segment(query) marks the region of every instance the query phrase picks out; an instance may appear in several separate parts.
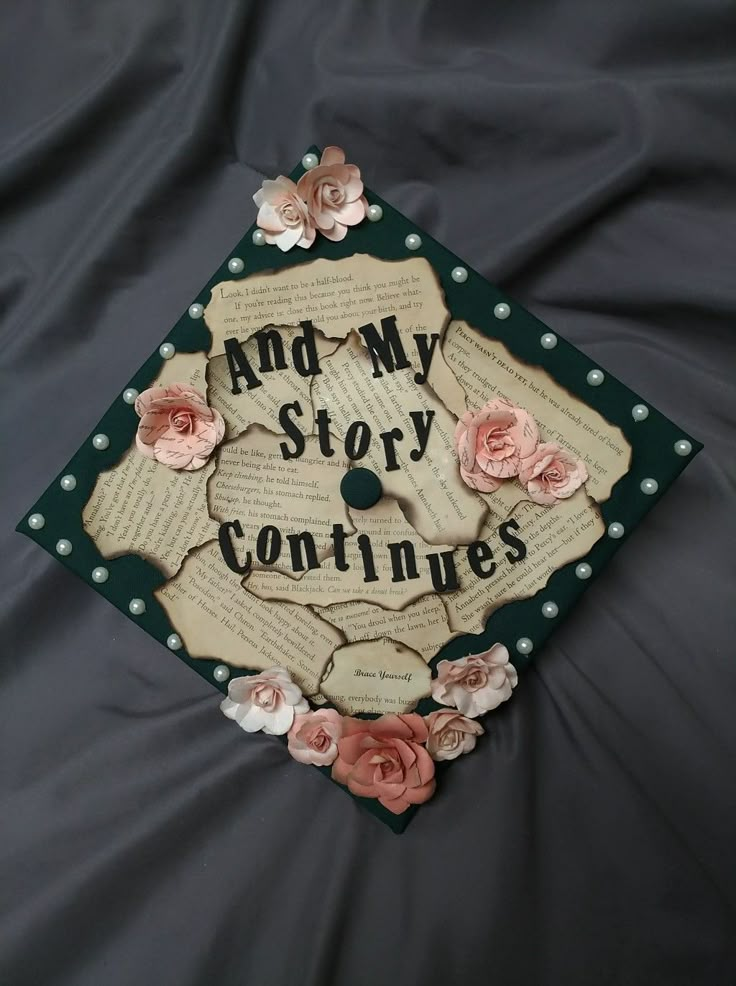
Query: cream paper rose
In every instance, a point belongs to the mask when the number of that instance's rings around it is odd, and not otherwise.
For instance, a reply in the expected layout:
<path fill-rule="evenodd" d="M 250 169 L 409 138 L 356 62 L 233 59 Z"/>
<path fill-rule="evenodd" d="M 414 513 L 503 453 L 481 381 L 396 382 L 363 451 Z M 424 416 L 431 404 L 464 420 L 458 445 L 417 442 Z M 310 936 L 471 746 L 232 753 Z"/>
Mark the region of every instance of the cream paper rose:
<path fill-rule="evenodd" d="M 174 383 L 167 386 L 150 388 L 139 394 L 135 402 L 135 409 L 140 418 L 136 435 L 136 446 L 141 453 L 173 469 L 191 471 L 203 467 L 225 434 L 225 423 L 219 411 L 209 407 L 204 396 L 188 384 Z"/>
<path fill-rule="evenodd" d="M 428 732 L 426 749 L 434 761 L 452 760 L 475 749 L 477 737 L 483 734 L 484 730 L 479 723 L 465 716 L 455 709 L 441 709 L 430 713 L 424 717 Z"/>
<path fill-rule="evenodd" d="M 588 475 L 585 464 L 570 453 L 553 443 L 541 443 L 529 457 L 523 460 L 519 474 L 519 481 L 525 486 L 530 497 L 534 502 L 544 505 L 553 504 L 558 500 L 570 497 L 587 481 Z"/>
<path fill-rule="evenodd" d="M 230 681 L 227 698 L 221 702 L 221 710 L 229 718 L 233 719 L 246 732 L 262 731 L 269 734 L 280 735 L 287 733 L 292 726 L 296 715 L 303 715 L 309 711 L 309 704 L 286 670 L 281 667 L 273 667 L 258 674 L 238 677 Z"/>
<path fill-rule="evenodd" d="M 305 173 L 299 180 L 297 188 L 306 205 L 311 220 L 323 236 L 337 242 L 345 237 L 348 227 L 359 224 L 366 216 L 366 205 L 360 171 L 356 165 L 345 163 L 345 153 L 340 147 L 330 146 L 324 149 L 319 165 Z"/>
<path fill-rule="evenodd" d="M 493 709 L 511 697 L 513 688 L 517 686 L 518 678 L 516 670 L 510 662 L 507 648 L 497 642 L 488 650 L 480 654 L 467 656 L 454 661 L 442 660 L 437 667 L 437 677 L 433 679 L 431 687 L 433 697 L 436 702 L 457 708 L 464 716 L 475 718 Z"/>
<path fill-rule="evenodd" d="M 479 411 L 467 411 L 458 421 L 455 432 L 455 442 L 459 458 L 461 479 L 470 487 L 484 493 L 495 492 L 503 481 L 518 475 L 522 460 L 533 453 L 539 440 L 539 433 L 535 420 L 529 412 L 499 399 L 488 401 Z"/>
<path fill-rule="evenodd" d="M 288 733 L 288 749 L 292 757 L 300 763 L 322 766 L 332 765 L 338 754 L 338 743 L 343 731 L 343 717 L 336 709 L 320 709 L 295 716 L 293 724 Z"/>
<path fill-rule="evenodd" d="M 263 181 L 262 186 L 253 196 L 253 200 L 259 208 L 256 223 L 264 232 L 267 243 L 277 245 L 284 253 L 296 245 L 305 248 L 310 247 L 315 239 L 316 231 L 305 202 L 295 183 L 285 176 L 280 176 L 273 180 L 267 179 Z"/>

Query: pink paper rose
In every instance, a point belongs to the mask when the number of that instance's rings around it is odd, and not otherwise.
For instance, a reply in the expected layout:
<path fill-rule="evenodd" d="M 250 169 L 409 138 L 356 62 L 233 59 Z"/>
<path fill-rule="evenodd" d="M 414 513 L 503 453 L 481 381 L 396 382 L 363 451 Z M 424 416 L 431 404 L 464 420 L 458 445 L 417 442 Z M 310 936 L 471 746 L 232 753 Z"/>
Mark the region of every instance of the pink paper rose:
<path fill-rule="evenodd" d="M 464 716 L 475 718 L 493 709 L 511 697 L 512 689 L 517 685 L 518 677 L 516 670 L 510 662 L 507 648 L 497 642 L 488 650 L 480 654 L 467 656 L 454 661 L 442 660 L 437 667 L 437 676 L 431 683 L 432 697 L 439 703 L 457 708 Z"/>
<path fill-rule="evenodd" d="M 305 201 L 296 184 L 288 177 L 280 176 L 274 180 L 267 179 L 263 181 L 261 189 L 254 194 L 253 199 L 259 208 L 256 223 L 264 232 L 267 243 L 276 245 L 285 252 L 297 245 L 303 248 L 309 248 L 315 240 L 316 232 Z"/>
<path fill-rule="evenodd" d="M 492 492 L 498 489 L 502 481 L 518 475 L 522 459 L 532 454 L 539 440 L 538 428 L 534 419 L 526 410 L 512 405 L 503 400 L 498 399 L 487 402 L 480 410 L 466 412 L 458 421 L 455 432 L 455 441 L 459 457 L 461 477 L 468 486 L 481 492 Z"/>
<path fill-rule="evenodd" d="M 324 766 L 332 764 L 338 755 L 337 743 L 343 732 L 343 718 L 336 709 L 322 709 L 296 715 L 288 734 L 288 748 L 292 757 L 300 763 Z"/>
<path fill-rule="evenodd" d="M 553 443 L 541 443 L 534 452 L 523 461 L 519 473 L 519 480 L 525 486 L 530 497 L 534 502 L 547 505 L 569 497 L 587 481 L 588 475 L 585 464 L 570 453 Z"/>
<path fill-rule="evenodd" d="M 434 793 L 436 784 L 434 763 L 424 746 L 428 735 L 427 727 L 420 715 L 413 713 L 400 715 L 388 714 L 374 720 L 362 720 L 346 717 L 343 722 L 343 736 L 338 742 L 338 756 L 332 767 L 332 777 L 358 796 L 376 799 L 393 814 L 402 814 L 410 805 L 426 802 Z"/>
<path fill-rule="evenodd" d="M 474 749 L 477 736 L 482 735 L 483 730 L 479 723 L 466 717 L 454 709 L 441 709 L 425 715 L 424 720 L 428 728 L 427 751 L 435 761 L 452 760 Z"/>
<path fill-rule="evenodd" d="M 136 438 L 136 446 L 140 452 L 175 470 L 196 470 L 205 465 L 214 449 L 224 436 L 225 424 L 221 414 L 207 405 L 205 397 L 188 384 L 175 383 L 164 387 L 154 387 L 140 393 L 135 402 L 135 409 L 140 418 Z"/>
<path fill-rule="evenodd" d="M 223 700 L 220 707 L 224 714 L 235 721 L 247 732 L 262 731 L 269 734 L 282 735 L 290 731 L 296 715 L 303 715 L 309 711 L 309 704 L 284 668 L 273 667 L 258 674 L 238 677 L 230 681 L 227 698 Z"/>
<path fill-rule="evenodd" d="M 352 164 L 345 164 L 345 153 L 340 147 L 331 146 L 324 149 L 319 165 L 305 173 L 299 180 L 297 188 L 304 201 L 312 221 L 319 231 L 330 240 L 337 241 L 345 237 L 348 227 L 356 225 L 364 219 L 366 212 L 366 203 L 363 193 L 363 185 L 359 168 Z"/>

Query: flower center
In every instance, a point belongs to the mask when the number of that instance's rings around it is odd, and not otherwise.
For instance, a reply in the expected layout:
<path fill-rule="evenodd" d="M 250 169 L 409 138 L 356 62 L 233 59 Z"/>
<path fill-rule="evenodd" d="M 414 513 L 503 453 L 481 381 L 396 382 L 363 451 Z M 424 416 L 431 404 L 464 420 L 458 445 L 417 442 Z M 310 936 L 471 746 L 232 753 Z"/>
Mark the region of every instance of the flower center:
<path fill-rule="evenodd" d="M 303 216 L 301 211 L 294 202 L 289 201 L 284 203 L 281 207 L 281 216 L 285 223 L 292 226 L 301 224 L 303 220 Z"/>
<path fill-rule="evenodd" d="M 273 711 L 277 704 L 277 694 L 271 686 L 260 686 L 255 691 L 253 695 L 253 703 L 257 706 L 267 711 Z"/>
<path fill-rule="evenodd" d="M 515 448 L 514 442 L 506 432 L 500 428 L 492 426 L 480 432 L 480 439 L 482 447 L 486 453 L 496 459 L 509 457 L 514 454 Z"/>
<path fill-rule="evenodd" d="M 171 412 L 169 419 L 170 426 L 177 432 L 184 432 L 191 433 L 194 426 L 194 418 L 191 412 L 185 409 L 179 409 Z"/>
<path fill-rule="evenodd" d="M 344 200 L 345 195 L 343 189 L 337 186 L 330 186 L 325 191 L 325 196 L 330 205 L 337 206 L 341 205 Z"/>
<path fill-rule="evenodd" d="M 480 689 L 486 684 L 487 677 L 481 670 L 477 669 L 470 672 L 465 679 L 464 685 L 468 690 L 473 691 Z"/>

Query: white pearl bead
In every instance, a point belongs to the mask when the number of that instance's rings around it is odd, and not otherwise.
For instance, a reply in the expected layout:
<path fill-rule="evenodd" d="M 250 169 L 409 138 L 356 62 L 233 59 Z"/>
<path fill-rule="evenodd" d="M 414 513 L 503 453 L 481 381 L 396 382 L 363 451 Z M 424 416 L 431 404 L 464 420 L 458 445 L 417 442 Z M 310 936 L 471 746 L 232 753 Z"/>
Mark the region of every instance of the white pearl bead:
<path fill-rule="evenodd" d="M 173 650 L 177 650 L 181 649 L 182 645 L 182 641 L 179 635 L 175 633 L 168 636 L 166 642 L 169 649 Z"/>
<path fill-rule="evenodd" d="M 97 433 L 93 438 L 92 443 L 95 449 L 102 451 L 107 449 L 110 443 L 107 435 L 101 433 Z"/>
<path fill-rule="evenodd" d="M 420 248 L 422 244 L 421 237 L 417 234 L 413 233 L 408 235 L 405 239 L 405 245 L 409 250 L 414 251 Z"/>
<path fill-rule="evenodd" d="M 252 243 L 256 246 L 260 247 L 266 245 L 266 240 L 264 231 L 260 229 L 256 229 L 252 234 Z"/>
<path fill-rule="evenodd" d="M 643 493 L 647 495 L 653 495 L 657 493 L 659 487 L 657 481 L 651 478 L 646 478 L 640 483 L 640 488 Z"/>
<path fill-rule="evenodd" d="M 504 320 L 508 318 L 511 312 L 510 307 L 507 303 L 502 302 L 495 305 L 494 310 L 494 315 L 497 319 Z"/>
<path fill-rule="evenodd" d="M 516 643 L 516 648 L 518 652 L 524 655 L 527 655 L 533 651 L 533 643 L 531 639 L 527 637 L 520 637 Z"/>
<path fill-rule="evenodd" d="M 553 601 L 547 601 L 542 606 L 542 612 L 543 616 L 549 619 L 552 619 L 557 617 L 559 613 L 559 606 Z"/>
<path fill-rule="evenodd" d="M 639 422 L 646 420 L 649 414 L 649 410 L 647 406 L 643 404 L 637 404 L 633 406 L 631 411 L 634 421 Z"/>
<path fill-rule="evenodd" d="M 550 332 L 551 333 L 546 333 L 541 336 L 540 341 L 542 348 L 549 350 L 553 349 L 556 347 L 558 340 L 555 334 Z"/>
<path fill-rule="evenodd" d="M 213 672 L 213 676 L 217 682 L 223 682 L 227 681 L 230 676 L 230 671 L 228 667 L 221 664 L 216 666 Z"/>
<path fill-rule="evenodd" d="M 176 353 L 175 346 L 171 343 L 168 342 L 163 344 L 159 348 L 159 353 L 161 357 L 167 360 L 172 358 Z"/>
<path fill-rule="evenodd" d="M 94 568 L 91 574 L 92 580 L 96 583 L 101 584 L 106 582 L 109 577 L 108 569 L 102 566 Z"/>
<path fill-rule="evenodd" d="M 377 204 L 371 204 L 367 210 L 367 217 L 369 221 L 373 222 L 377 222 L 381 220 L 383 216 L 383 211 L 381 206 Z"/>
<path fill-rule="evenodd" d="M 137 616 L 141 615 L 145 612 L 146 608 L 145 602 L 139 598 L 130 599 L 129 606 L 128 606 L 130 613 Z"/>
<path fill-rule="evenodd" d="M 60 539 L 56 545 L 56 550 L 58 554 L 64 556 L 68 556 L 72 551 L 72 545 L 70 541 L 66 539 Z"/>
<path fill-rule="evenodd" d="M 684 440 L 678 440 L 674 445 L 674 450 L 677 455 L 685 457 L 689 455 L 692 451 L 692 445 L 690 441 L 682 439 Z"/>
<path fill-rule="evenodd" d="M 464 283 L 468 277 L 468 273 L 467 269 L 461 266 L 453 268 L 451 272 L 451 276 L 453 280 L 457 283 Z"/>
<path fill-rule="evenodd" d="M 237 257 L 232 257 L 228 262 L 228 268 L 231 273 L 236 274 L 241 273 L 244 269 L 244 262 L 241 258 Z"/>
<path fill-rule="evenodd" d="M 41 530 L 45 525 L 45 517 L 40 513 L 34 513 L 28 517 L 28 526 L 33 530 Z"/>
<path fill-rule="evenodd" d="M 139 391 L 134 388 L 127 388 L 123 393 L 123 398 L 124 402 L 130 405 L 133 405 L 139 395 Z"/>
<path fill-rule="evenodd" d="M 204 306 L 199 303 L 193 303 L 188 310 L 189 316 L 193 319 L 198 319 L 203 317 L 204 310 Z"/>
<path fill-rule="evenodd" d="M 303 156 L 302 161 L 302 165 L 306 170 L 310 170 L 316 167 L 319 163 L 319 159 L 316 154 L 309 152 Z"/>
<path fill-rule="evenodd" d="M 77 483 L 75 476 L 71 474 L 67 474 L 61 478 L 60 483 L 61 488 L 65 491 L 69 492 L 73 491 L 76 487 Z"/>
<path fill-rule="evenodd" d="M 615 539 L 619 539 L 623 536 L 625 532 L 625 528 L 620 522 L 614 522 L 609 525 L 607 533 L 610 538 Z"/>
<path fill-rule="evenodd" d="M 585 580 L 589 579 L 592 574 L 592 568 L 588 563 L 582 562 L 577 565 L 575 569 L 575 574 L 578 579 Z"/>
<path fill-rule="evenodd" d="M 587 381 L 589 385 L 595 387 L 600 386 L 604 382 L 605 376 L 603 372 L 599 369 L 592 369 L 587 375 Z"/>

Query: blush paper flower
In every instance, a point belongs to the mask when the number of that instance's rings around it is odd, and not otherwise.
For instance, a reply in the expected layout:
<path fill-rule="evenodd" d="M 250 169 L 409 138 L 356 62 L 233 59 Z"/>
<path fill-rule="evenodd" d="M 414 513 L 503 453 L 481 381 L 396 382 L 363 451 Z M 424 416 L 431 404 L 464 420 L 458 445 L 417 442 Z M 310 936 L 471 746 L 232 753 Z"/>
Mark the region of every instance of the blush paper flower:
<path fill-rule="evenodd" d="M 520 482 L 525 486 L 530 497 L 536 503 L 547 505 L 569 497 L 587 481 L 588 475 L 585 464 L 570 453 L 553 443 L 541 443 L 531 455 L 522 462 L 519 477 Z"/>
<path fill-rule="evenodd" d="M 296 184 L 288 177 L 280 176 L 273 180 L 267 179 L 263 181 L 261 189 L 254 194 L 253 200 L 259 208 L 256 223 L 264 232 L 267 243 L 277 245 L 284 253 L 296 245 L 308 249 L 315 240 L 316 232 L 305 202 Z"/>
<path fill-rule="evenodd" d="M 539 440 L 539 432 L 534 418 L 525 410 L 498 399 L 487 402 L 479 411 L 467 411 L 458 421 L 455 432 L 455 442 L 459 457 L 461 478 L 468 486 L 481 492 L 492 492 L 498 489 L 502 481 L 518 475 L 522 460 L 533 453 Z"/>
<path fill-rule="evenodd" d="M 513 688 L 517 686 L 518 678 L 516 670 L 510 662 L 507 648 L 497 642 L 488 650 L 480 654 L 467 656 L 454 661 L 442 660 L 437 667 L 437 676 L 431 683 L 432 696 L 436 702 L 457 708 L 464 716 L 475 718 L 493 709 L 511 697 Z"/>
<path fill-rule="evenodd" d="M 319 165 L 308 171 L 298 180 L 297 191 L 304 201 L 310 217 L 316 228 L 328 239 L 338 241 L 345 237 L 348 227 L 359 224 L 366 216 L 366 205 L 360 171 L 356 165 L 345 163 L 345 153 L 340 147 L 331 146 L 324 149 Z"/>
<path fill-rule="evenodd" d="M 347 786 L 354 795 L 376 799 L 392 813 L 401 814 L 412 805 L 426 802 L 434 793 L 436 784 L 434 763 L 424 746 L 428 735 L 427 727 L 419 714 L 388 714 L 374 720 L 362 720 L 346 717 L 343 722 L 343 736 L 338 742 L 338 756 L 332 767 L 332 778 Z"/>
<path fill-rule="evenodd" d="M 337 757 L 338 751 L 337 743 L 343 732 L 343 717 L 336 709 L 323 709 L 296 715 L 288 734 L 288 749 L 292 757 L 300 763 L 322 766 L 331 765 Z"/>
<path fill-rule="evenodd" d="M 188 384 L 175 383 L 164 387 L 156 387 L 143 391 L 135 400 L 135 410 L 140 418 L 136 436 L 136 446 L 141 453 L 175 470 L 196 470 L 205 465 L 215 448 L 223 438 L 225 430 L 224 420 L 218 411 L 209 407 L 204 396 Z"/>
<path fill-rule="evenodd" d="M 284 668 L 274 667 L 255 675 L 238 677 L 230 681 L 227 697 L 221 703 L 221 711 L 247 732 L 261 731 L 274 735 L 282 735 L 288 732 L 294 723 L 295 716 L 309 712 L 309 704 Z"/>
<path fill-rule="evenodd" d="M 428 731 L 427 750 L 434 761 L 452 760 L 475 749 L 477 737 L 483 734 L 483 729 L 479 723 L 463 715 L 455 709 L 441 709 L 428 714 L 424 718 Z"/>

